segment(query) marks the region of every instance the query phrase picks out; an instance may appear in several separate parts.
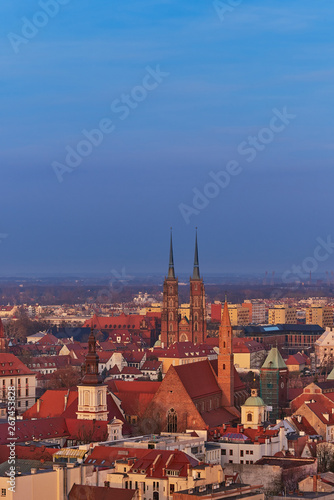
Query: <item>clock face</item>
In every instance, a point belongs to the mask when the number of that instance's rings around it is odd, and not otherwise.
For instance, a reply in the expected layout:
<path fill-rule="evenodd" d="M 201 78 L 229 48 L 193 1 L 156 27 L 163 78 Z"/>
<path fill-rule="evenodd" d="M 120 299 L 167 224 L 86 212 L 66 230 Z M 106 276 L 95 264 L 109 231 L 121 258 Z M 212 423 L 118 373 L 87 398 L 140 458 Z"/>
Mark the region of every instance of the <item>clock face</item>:
<path fill-rule="evenodd" d="M 281 387 L 283 390 L 284 386 L 284 382 L 281 382 Z"/>

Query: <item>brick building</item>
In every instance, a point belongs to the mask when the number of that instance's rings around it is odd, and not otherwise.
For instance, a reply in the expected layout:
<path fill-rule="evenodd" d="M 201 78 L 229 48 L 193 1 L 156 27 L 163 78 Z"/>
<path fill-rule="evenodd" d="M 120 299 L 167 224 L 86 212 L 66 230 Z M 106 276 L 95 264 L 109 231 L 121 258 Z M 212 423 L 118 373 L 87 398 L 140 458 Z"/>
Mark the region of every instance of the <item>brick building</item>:
<path fill-rule="evenodd" d="M 157 427 L 150 432 L 156 432 L 160 430 L 171 432 L 183 432 L 189 429 L 202 429 L 216 427 L 225 423 L 231 422 L 239 418 L 240 414 L 238 410 L 248 396 L 247 392 L 234 367 L 233 362 L 232 328 L 230 323 L 227 302 L 225 302 L 222 322 L 219 332 L 219 354 L 217 360 L 208 360 L 177 366 L 171 365 L 159 388 L 154 396 L 145 413 L 145 419 Z"/>
<path fill-rule="evenodd" d="M 179 314 L 178 279 L 175 275 L 173 251 L 172 234 L 170 241 L 170 253 L 168 274 L 164 281 L 163 290 L 163 302 L 161 318 L 161 341 L 164 347 L 168 347 L 175 342 L 180 342 L 190 341 L 196 344 L 205 342 L 206 336 L 206 321 L 205 292 L 203 280 L 200 275 L 199 266 L 197 234 L 196 232 L 193 274 L 190 278 L 190 293 L 189 316 L 181 318 Z"/>

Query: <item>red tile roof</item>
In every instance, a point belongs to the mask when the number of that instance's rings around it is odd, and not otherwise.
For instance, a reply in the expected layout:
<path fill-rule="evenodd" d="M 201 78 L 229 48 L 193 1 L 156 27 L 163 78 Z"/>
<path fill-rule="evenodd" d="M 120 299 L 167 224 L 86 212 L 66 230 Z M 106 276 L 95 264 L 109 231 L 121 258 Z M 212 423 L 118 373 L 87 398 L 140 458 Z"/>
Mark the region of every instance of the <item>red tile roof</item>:
<path fill-rule="evenodd" d="M 13 354 L 9 353 L 0 353 L 0 376 L 27 375 L 32 375 L 33 373 L 28 367 Z"/>
<path fill-rule="evenodd" d="M 178 471 L 178 477 L 187 477 L 189 466 L 195 467 L 199 462 L 185 453 L 177 450 L 172 451 L 160 450 L 149 450 L 147 454 L 142 458 L 137 460 L 130 469 L 130 472 L 139 471 L 145 471 L 144 475 L 157 478 L 162 478 L 166 477 L 166 470 L 174 470 Z M 154 468 L 152 466 L 154 462 Z"/>
<path fill-rule="evenodd" d="M 249 340 L 246 338 L 239 338 L 239 337 L 233 339 L 233 352 L 236 353 L 251 353 L 265 350 L 263 344 L 253 340 Z"/>
<path fill-rule="evenodd" d="M 60 450 L 56 448 L 51 448 L 44 446 L 39 446 L 33 445 L 27 446 L 17 445 L 15 448 L 15 454 L 17 459 L 34 460 L 40 460 L 42 463 L 46 461 L 52 461 L 53 454 Z M 0 463 L 6 462 L 9 457 L 9 449 L 7 445 L 0 445 Z"/>
<path fill-rule="evenodd" d="M 128 448 L 112 446 L 104 446 L 103 445 L 94 447 L 90 455 L 85 459 L 85 464 L 93 464 L 97 466 L 101 466 L 108 467 L 112 466 L 116 460 L 135 458 L 135 459 L 143 457 L 149 451 L 145 448 Z"/>
<path fill-rule="evenodd" d="M 137 497 L 136 490 L 125 489 L 119 488 L 110 488 L 84 485 L 80 485 L 74 484 L 71 489 L 69 493 L 69 500 L 132 500 Z"/>
<path fill-rule="evenodd" d="M 145 362 L 141 368 L 142 371 L 146 370 L 149 371 L 156 371 L 160 369 L 162 365 L 162 362 L 157 360 L 147 360 L 149 361 L 145 361 Z"/>
<path fill-rule="evenodd" d="M 221 390 L 218 384 L 217 379 L 208 359 L 200 362 L 191 363 L 174 367 L 174 368 L 187 392 L 192 399 L 196 399 L 205 396 L 213 394 L 221 393 Z"/>

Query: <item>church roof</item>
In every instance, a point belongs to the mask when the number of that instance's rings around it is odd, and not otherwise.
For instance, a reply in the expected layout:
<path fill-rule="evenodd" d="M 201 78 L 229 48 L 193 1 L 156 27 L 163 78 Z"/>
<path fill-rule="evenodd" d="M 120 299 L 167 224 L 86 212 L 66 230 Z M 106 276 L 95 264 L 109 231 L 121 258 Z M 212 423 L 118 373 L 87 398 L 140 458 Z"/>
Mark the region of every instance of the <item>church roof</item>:
<path fill-rule="evenodd" d="M 180 379 L 191 399 L 195 399 L 207 395 L 221 392 L 213 370 L 208 360 L 192 363 L 191 363 L 174 367 Z"/>
<path fill-rule="evenodd" d="M 287 367 L 277 347 L 273 347 L 270 351 L 265 361 L 262 366 L 262 368 L 273 369 L 286 369 Z"/>

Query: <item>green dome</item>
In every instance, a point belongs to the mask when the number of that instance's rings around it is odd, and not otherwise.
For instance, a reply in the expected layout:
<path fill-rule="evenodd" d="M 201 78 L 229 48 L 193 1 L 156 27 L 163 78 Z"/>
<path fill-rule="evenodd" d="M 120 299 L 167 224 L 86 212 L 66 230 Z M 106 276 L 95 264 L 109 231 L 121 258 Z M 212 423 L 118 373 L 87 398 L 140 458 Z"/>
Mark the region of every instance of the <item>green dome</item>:
<path fill-rule="evenodd" d="M 244 406 L 248 406 L 257 407 L 266 406 L 263 400 L 258 396 L 252 396 L 248 398 L 243 405 Z"/>

